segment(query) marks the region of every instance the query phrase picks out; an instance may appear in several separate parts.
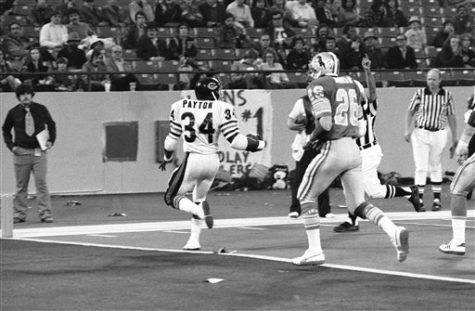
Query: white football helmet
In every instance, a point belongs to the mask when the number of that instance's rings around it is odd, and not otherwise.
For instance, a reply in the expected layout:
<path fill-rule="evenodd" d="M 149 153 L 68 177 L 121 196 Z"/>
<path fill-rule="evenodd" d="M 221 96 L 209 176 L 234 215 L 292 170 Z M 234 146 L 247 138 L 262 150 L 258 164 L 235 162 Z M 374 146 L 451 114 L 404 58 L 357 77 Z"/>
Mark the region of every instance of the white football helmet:
<path fill-rule="evenodd" d="M 309 64 L 309 75 L 312 79 L 316 79 L 320 77 L 325 75 L 338 76 L 339 72 L 340 63 L 338 57 L 334 53 L 330 52 L 321 52 L 313 57 Z"/>

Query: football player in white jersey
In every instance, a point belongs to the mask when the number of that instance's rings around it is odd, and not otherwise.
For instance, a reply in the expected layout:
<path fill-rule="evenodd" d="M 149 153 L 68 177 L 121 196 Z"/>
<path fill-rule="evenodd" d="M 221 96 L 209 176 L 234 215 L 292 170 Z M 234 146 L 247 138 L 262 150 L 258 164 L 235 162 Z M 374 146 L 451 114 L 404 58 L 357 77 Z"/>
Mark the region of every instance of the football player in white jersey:
<path fill-rule="evenodd" d="M 234 107 L 230 104 L 219 100 L 221 86 L 218 79 L 205 77 L 198 82 L 195 88 L 196 100 L 190 99 L 182 99 L 172 104 L 170 116 L 170 131 L 164 142 L 164 160 L 160 166 L 161 170 L 165 170 L 166 164 L 172 160 L 179 138 L 183 136 L 183 148 L 186 155 L 181 165 L 173 171 L 165 197 L 166 204 L 172 207 L 192 214 L 191 229 L 191 234 L 183 249 L 197 250 L 201 248 L 199 239 L 202 225 L 204 220 L 208 228 L 212 228 L 213 220 L 206 197 L 218 170 L 219 165 L 218 150 L 218 138 L 221 133 L 233 148 L 253 152 L 260 151 L 266 146 L 266 142 L 251 135 L 246 136 L 240 133 L 238 121 L 234 111 Z M 192 201 L 185 196 L 188 191 L 192 191 Z"/>

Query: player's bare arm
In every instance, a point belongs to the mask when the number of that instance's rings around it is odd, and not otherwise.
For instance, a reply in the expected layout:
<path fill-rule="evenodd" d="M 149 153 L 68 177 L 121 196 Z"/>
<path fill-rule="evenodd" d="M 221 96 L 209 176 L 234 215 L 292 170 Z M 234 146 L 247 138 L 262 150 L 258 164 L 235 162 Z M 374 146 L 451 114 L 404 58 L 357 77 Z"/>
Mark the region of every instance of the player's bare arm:
<path fill-rule="evenodd" d="M 372 102 L 377 99 L 376 90 L 376 84 L 375 79 L 372 73 L 371 72 L 371 61 L 366 54 L 365 56 L 362 60 L 362 65 L 365 75 L 365 79 L 368 86 L 368 92 L 369 90 L 368 99 L 371 103 Z"/>
<path fill-rule="evenodd" d="M 406 120 L 405 127 L 404 137 L 406 142 L 410 142 L 411 140 L 411 135 L 412 131 L 411 130 L 411 126 L 414 114 L 414 112 L 410 110 L 407 110 L 405 120 Z"/>

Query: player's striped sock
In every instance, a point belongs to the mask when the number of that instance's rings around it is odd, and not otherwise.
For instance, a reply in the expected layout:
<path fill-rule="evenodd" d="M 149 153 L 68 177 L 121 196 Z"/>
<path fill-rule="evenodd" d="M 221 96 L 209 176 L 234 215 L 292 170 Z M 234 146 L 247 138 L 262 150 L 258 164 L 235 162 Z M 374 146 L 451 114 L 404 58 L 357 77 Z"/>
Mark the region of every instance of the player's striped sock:
<path fill-rule="evenodd" d="M 419 193 L 419 197 L 422 202 L 423 200 L 423 196 L 425 188 L 425 185 L 417 185 Z"/>
<path fill-rule="evenodd" d="M 392 239 L 394 238 L 397 226 L 383 213 L 383 211 L 369 203 L 365 202 L 356 208 L 355 213 L 358 216 L 364 219 L 367 219 L 378 226 L 380 228 Z"/>
<path fill-rule="evenodd" d="M 320 220 L 318 215 L 318 211 L 315 203 L 312 202 L 308 203 L 301 203 L 302 215 L 302 219 L 307 236 L 309 246 L 309 250 L 311 250 L 318 253 L 322 252 L 320 237 Z"/>

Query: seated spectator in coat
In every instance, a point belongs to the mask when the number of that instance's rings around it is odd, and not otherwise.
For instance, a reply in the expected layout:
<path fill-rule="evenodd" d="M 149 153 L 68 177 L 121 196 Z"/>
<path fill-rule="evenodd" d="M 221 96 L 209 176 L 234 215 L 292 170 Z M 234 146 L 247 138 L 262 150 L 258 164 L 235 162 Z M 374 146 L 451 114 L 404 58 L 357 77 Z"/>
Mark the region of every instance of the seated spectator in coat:
<path fill-rule="evenodd" d="M 21 80 L 13 75 L 9 74 L 2 74 L 8 72 L 10 73 L 14 71 L 10 64 L 5 58 L 5 54 L 4 50 L 0 48 L 0 91 L 3 92 L 11 92 L 15 90 L 18 86 L 22 84 Z"/>
<path fill-rule="evenodd" d="M 242 44 L 248 41 L 243 28 L 235 23 L 235 17 L 230 13 L 226 13 L 224 25 L 220 28 L 217 43 L 218 47 L 225 49 L 229 49 L 240 48 L 245 44 Z"/>
<path fill-rule="evenodd" d="M 140 38 L 137 43 L 137 56 L 143 60 L 148 61 L 162 61 L 169 58 L 169 53 L 167 48 L 166 41 L 162 39 L 157 37 L 157 26 L 153 23 L 147 24 L 146 34 Z"/>
<path fill-rule="evenodd" d="M 386 6 L 387 12 L 387 16 L 390 21 L 390 27 L 406 27 L 408 26 L 408 22 L 407 18 L 399 7 L 399 3 L 398 0 L 387 0 Z"/>
<path fill-rule="evenodd" d="M 370 31 L 365 32 L 363 40 L 364 47 L 363 48 L 368 57 L 371 61 L 371 70 L 378 69 L 384 69 L 386 65 L 385 66 L 385 61 L 384 54 L 378 46 L 378 39 L 373 31 L 369 30 Z"/>
<path fill-rule="evenodd" d="M 23 70 L 23 72 L 28 73 L 36 73 L 36 75 L 23 75 L 24 82 L 28 81 L 36 90 L 41 91 L 50 91 L 54 90 L 53 83 L 54 78 L 46 73 L 50 71 L 50 67 L 46 65 L 43 61 L 41 56 L 39 47 L 32 47 L 29 51 L 29 55 L 26 60 Z M 44 75 L 38 75 L 38 73 L 45 73 Z"/>
<path fill-rule="evenodd" d="M 348 70 L 361 70 L 362 68 L 361 66 L 362 60 L 365 55 L 364 50 L 362 46 L 362 42 L 361 37 L 357 36 L 353 38 L 347 51 L 343 53 L 340 59 L 341 63 L 341 68 Z"/>
<path fill-rule="evenodd" d="M 454 19 L 453 18 L 454 26 L 454 30 L 456 34 L 470 33 L 474 24 L 474 20 L 473 16 L 470 15 L 468 10 L 466 6 L 464 5 L 459 5 L 457 8 L 457 13 Z"/>
<path fill-rule="evenodd" d="M 351 25 L 345 25 L 343 28 L 342 32 L 342 36 L 340 36 L 337 40 L 336 45 L 341 54 L 342 55 L 346 54 L 346 52 L 349 48 L 349 46 L 352 40 L 358 36 L 355 26 Z"/>
<path fill-rule="evenodd" d="M 77 1 L 69 0 L 63 0 L 63 3 L 57 6 L 56 5 L 55 11 L 59 11 L 61 15 L 61 23 L 66 25 L 69 21 L 67 15 L 67 11 L 72 8 L 78 9 L 81 7 L 75 2 Z"/>
<path fill-rule="evenodd" d="M 97 37 L 92 37 L 90 41 L 89 40 L 89 45 L 86 52 L 86 59 L 89 60 L 91 56 L 94 51 L 105 53 L 105 42 Z"/>
<path fill-rule="evenodd" d="M 412 17 L 409 21 L 409 29 L 405 32 L 405 36 L 407 39 L 407 45 L 411 47 L 415 50 L 420 50 L 424 48 L 427 44 L 427 38 L 425 29 L 422 26 L 420 21 L 418 17 Z"/>
<path fill-rule="evenodd" d="M 247 4 L 246 5 L 244 0 L 235 0 L 229 4 L 226 8 L 226 12 L 232 14 L 235 18 L 236 22 L 241 24 L 244 28 L 248 28 L 249 27 L 253 28 L 255 27 L 253 18 L 251 12 L 250 8 Z"/>
<path fill-rule="evenodd" d="M 117 0 L 107 0 L 107 3 L 103 6 L 101 6 L 99 11 L 101 19 L 101 24 L 107 25 L 111 27 L 121 27 L 127 24 L 128 20 L 128 12 L 125 11 L 123 7 L 118 4 Z"/>
<path fill-rule="evenodd" d="M 174 60 L 180 60 L 183 56 L 186 51 L 188 52 L 188 55 L 192 55 L 192 57 L 196 57 L 197 53 L 197 49 L 196 44 L 194 38 L 190 36 L 191 32 L 190 28 L 185 24 L 181 24 L 177 29 L 177 36 L 169 39 L 167 48 L 169 55 L 169 59 Z"/>
<path fill-rule="evenodd" d="M 137 86 L 138 80 L 134 74 L 130 73 L 133 69 L 132 64 L 128 62 L 123 59 L 123 50 L 120 45 L 116 45 L 111 48 L 111 57 L 106 59 L 105 63 L 107 71 L 111 72 L 110 73 L 111 87 L 111 91 L 125 91 L 139 89 L 141 88 Z M 121 72 L 129 72 L 127 73 L 119 73 Z"/>
<path fill-rule="evenodd" d="M 259 71 L 256 61 L 258 56 L 256 50 L 251 49 L 246 52 L 243 58 L 239 61 L 234 62 L 231 67 L 231 71 L 241 71 L 239 72 L 231 73 L 231 81 L 228 86 L 231 89 L 260 89 L 264 88 L 264 80 L 262 76 L 258 71 Z"/>
<path fill-rule="evenodd" d="M 155 23 L 159 26 L 176 26 L 184 22 L 182 19 L 182 11 L 180 6 L 173 0 L 162 0 L 157 3 L 155 10 Z"/>
<path fill-rule="evenodd" d="M 342 13 L 343 20 L 341 21 L 343 25 L 349 24 L 356 25 L 361 21 L 362 17 L 358 14 L 355 0 L 342 0 L 342 6 L 343 10 Z"/>
<path fill-rule="evenodd" d="M 365 26 L 372 27 L 393 27 L 394 23 L 389 19 L 387 8 L 385 3 L 381 1 L 374 1 L 370 9 L 366 14 L 365 22 Z"/>
<path fill-rule="evenodd" d="M 327 35 L 325 42 L 325 47 L 323 51 L 327 52 L 331 52 L 335 54 L 338 58 L 341 58 L 341 54 L 336 45 L 336 40 L 335 36 L 331 33 Z"/>
<path fill-rule="evenodd" d="M 17 23 L 13 23 L 9 25 L 9 33 L 1 38 L 2 45 L 7 57 L 14 58 L 18 58 L 22 59 L 28 55 L 28 50 L 31 46 L 31 42 L 27 38 L 23 36 L 23 27 Z"/>
<path fill-rule="evenodd" d="M 460 37 L 457 35 L 452 35 L 443 46 L 442 49 L 431 62 L 431 66 L 435 68 L 446 68 L 450 67 L 459 68 L 464 67 L 462 56 L 462 50 Z"/>
<path fill-rule="evenodd" d="M 134 22 L 129 25 L 126 32 L 123 42 L 123 47 L 126 49 L 136 49 L 139 38 L 146 35 L 146 17 L 144 11 L 138 11 L 135 15 Z"/>
<path fill-rule="evenodd" d="M 86 87 L 85 91 L 105 91 L 105 84 L 111 82 L 107 74 L 104 74 L 107 70 L 105 63 L 105 51 L 93 51 L 90 60 L 85 63 L 82 68 L 82 70 L 91 74 L 81 76 L 82 81 Z"/>
<path fill-rule="evenodd" d="M 50 22 L 42 26 L 40 30 L 39 37 L 39 43 L 42 48 L 42 56 L 45 61 L 53 61 L 56 57 L 58 51 L 64 47 L 67 43 L 68 35 L 68 31 L 66 26 L 61 23 L 61 19 L 62 15 L 59 11 L 55 11 L 52 16 Z"/>
<path fill-rule="evenodd" d="M 387 67 L 390 69 L 413 69 L 417 68 L 417 64 L 414 49 L 407 45 L 407 39 L 404 34 L 399 34 L 396 38 L 396 45 L 390 48 L 387 53 L 386 58 Z"/>
<path fill-rule="evenodd" d="M 268 27 L 266 32 L 270 35 L 271 43 L 275 49 L 288 49 L 291 44 L 291 39 L 295 34 L 291 27 L 289 23 L 284 23 L 284 14 L 280 11 L 273 11 L 272 16 L 272 24 Z"/>
<path fill-rule="evenodd" d="M 49 5 L 48 0 L 37 0 L 35 5 L 32 10 L 30 14 L 29 19 L 33 26 L 39 27 L 49 22 L 54 11 L 54 7 L 50 4 Z"/>
<path fill-rule="evenodd" d="M 183 0 L 182 4 L 181 5 L 181 20 L 185 23 L 191 27 L 203 27 L 204 23 L 203 16 L 200 11 L 197 4 L 192 0 Z"/>
<path fill-rule="evenodd" d="M 217 0 L 207 0 L 199 6 L 200 13 L 202 14 L 204 22 L 207 27 L 218 27 L 223 25 L 226 11 L 226 7 L 224 6 L 222 2 L 218 2 Z"/>
<path fill-rule="evenodd" d="M 311 5 L 307 3 L 307 0 L 297 0 L 297 3 L 291 7 L 292 19 L 292 24 L 297 27 L 304 28 L 317 25 L 318 23 L 314 9 Z"/>
<path fill-rule="evenodd" d="M 276 89 L 282 89 L 294 87 L 290 82 L 288 77 L 285 72 L 273 72 L 269 74 L 264 73 L 265 83 L 265 88 Z M 276 61 L 277 56 L 276 52 L 272 49 L 268 49 L 264 54 L 264 62 L 258 67 L 264 71 L 283 71 L 284 69 L 281 63 L 277 62 Z"/>
<path fill-rule="evenodd" d="M 312 45 L 312 49 L 311 51 L 312 55 L 313 55 L 325 50 L 326 46 L 326 41 L 327 37 L 331 32 L 328 26 L 324 24 L 320 24 L 317 29 L 316 32 L 316 39 L 315 37 L 314 42 Z"/>
<path fill-rule="evenodd" d="M 82 6 L 79 7 L 80 15 L 81 15 L 81 19 L 88 22 L 91 26 L 99 26 L 103 25 L 101 16 L 100 12 L 98 8 L 94 3 L 94 0 L 84 0 Z"/>
<path fill-rule="evenodd" d="M 295 70 L 308 71 L 308 64 L 310 60 L 310 54 L 308 50 L 305 46 L 305 40 L 300 36 L 295 36 L 292 40 L 292 48 L 287 56 L 286 61 L 287 65 L 287 69 L 291 70 Z"/>
<path fill-rule="evenodd" d="M 138 12 L 142 12 L 144 15 L 147 23 L 154 22 L 155 20 L 155 11 L 154 6 L 155 4 L 153 0 L 131 0 L 128 6 L 130 20 L 134 23 L 137 23 L 136 19 L 137 13 Z"/>
<path fill-rule="evenodd" d="M 432 45 L 439 48 L 443 46 L 446 40 L 450 37 L 455 34 L 455 31 L 453 22 L 449 20 L 446 20 L 443 24 L 443 28 L 437 32 L 433 40 Z"/>
<path fill-rule="evenodd" d="M 473 48 L 475 44 L 473 37 L 469 34 L 467 33 L 460 36 L 461 40 L 461 50 L 464 67 L 469 68 L 474 68 L 475 66 L 475 52 Z"/>
<path fill-rule="evenodd" d="M 57 68 L 56 69 L 56 73 L 54 76 L 53 86 L 54 84 L 54 90 L 59 91 L 75 91 L 76 87 L 75 86 L 77 82 L 77 75 L 69 71 L 68 66 L 68 60 L 63 57 L 58 57 L 56 61 Z"/>
<path fill-rule="evenodd" d="M 315 11 L 316 17 L 318 21 L 319 24 L 325 24 L 330 26 L 334 26 L 337 24 L 336 20 L 335 20 L 329 5 L 327 4 L 326 0 L 317 0 L 316 2 Z"/>
<path fill-rule="evenodd" d="M 251 9 L 251 14 L 253 18 L 255 24 L 254 28 L 267 28 L 270 24 L 272 17 L 271 11 L 266 7 L 266 3 L 265 0 L 256 0 L 254 5 Z"/>
<path fill-rule="evenodd" d="M 69 23 L 66 26 L 68 30 L 68 33 L 76 32 L 81 40 L 87 37 L 95 34 L 95 32 L 92 27 L 88 24 L 80 21 L 80 17 L 79 12 L 77 9 L 72 8 L 67 11 L 67 15 L 69 19 Z"/>

